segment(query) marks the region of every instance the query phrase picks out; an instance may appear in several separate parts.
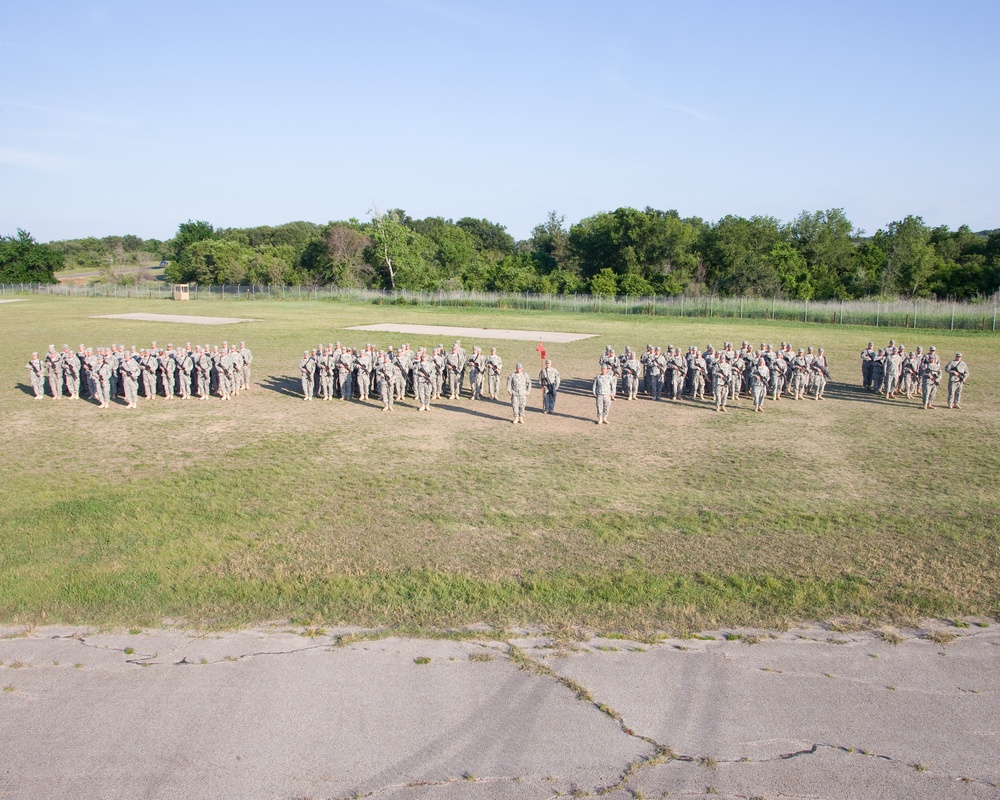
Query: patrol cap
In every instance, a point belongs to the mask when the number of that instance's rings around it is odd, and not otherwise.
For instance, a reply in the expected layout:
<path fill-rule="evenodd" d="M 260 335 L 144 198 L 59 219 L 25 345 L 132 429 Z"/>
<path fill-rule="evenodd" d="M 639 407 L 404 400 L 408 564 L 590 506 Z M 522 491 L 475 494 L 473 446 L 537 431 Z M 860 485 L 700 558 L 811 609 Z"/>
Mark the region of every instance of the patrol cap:
<path fill-rule="evenodd" d="M 521 362 L 517 362 L 515 365 L 515 369 L 519 369 L 523 368 L 523 366 Z"/>
<path fill-rule="evenodd" d="M 936 351 L 936 347 L 933 345 L 929 347 L 929 351 L 933 352 Z"/>
<path fill-rule="evenodd" d="M 962 353 L 958 352 L 955 356 L 957 359 L 961 359 L 962 357 Z"/>

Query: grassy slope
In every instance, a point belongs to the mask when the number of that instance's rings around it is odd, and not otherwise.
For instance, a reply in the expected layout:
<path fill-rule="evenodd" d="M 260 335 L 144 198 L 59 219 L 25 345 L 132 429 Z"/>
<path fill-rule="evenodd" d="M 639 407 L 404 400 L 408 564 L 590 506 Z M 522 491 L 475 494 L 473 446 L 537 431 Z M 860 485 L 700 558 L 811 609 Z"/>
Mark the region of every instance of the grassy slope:
<path fill-rule="evenodd" d="M 639 631 L 764 624 L 840 616 L 900 621 L 923 615 L 997 614 L 998 600 L 998 382 L 991 335 L 866 329 L 714 320 L 697 321 L 313 303 L 194 303 L 31 297 L 28 302 L 0 305 L 0 405 L 5 423 L 0 482 L 0 618 L 135 624 L 182 618 L 195 623 L 230 625 L 284 617 L 316 622 L 421 627 L 470 623 L 578 625 Z M 392 417 L 354 403 L 304 403 L 297 399 L 297 354 L 320 341 L 437 344 L 432 338 L 344 331 L 345 326 L 388 321 L 591 332 L 600 338 L 547 347 L 566 383 L 554 418 L 531 412 L 525 427 L 508 425 L 508 406 L 490 403 L 443 403 L 430 415 L 416 414 L 410 399 Z M 615 403 L 610 426 L 595 427 L 589 383 L 603 345 L 698 344 L 745 339 L 826 346 L 836 382 L 823 403 L 783 401 L 754 416 L 745 399 L 728 415 L 713 414 L 707 404 Z M 32 402 L 24 391 L 28 353 L 54 343 L 217 341 L 246 339 L 255 352 L 255 391 L 230 403 L 152 400 L 134 413 L 73 402 Z M 936 343 L 946 358 L 962 348 L 973 372 L 963 411 L 919 411 L 915 402 L 877 401 L 857 390 L 857 353 L 868 340 L 893 337 L 912 345 Z M 91 315 L 129 311 L 254 316 L 258 322 L 216 327 L 90 319 Z M 519 358 L 537 371 L 533 342 L 495 342 L 508 367 Z"/>

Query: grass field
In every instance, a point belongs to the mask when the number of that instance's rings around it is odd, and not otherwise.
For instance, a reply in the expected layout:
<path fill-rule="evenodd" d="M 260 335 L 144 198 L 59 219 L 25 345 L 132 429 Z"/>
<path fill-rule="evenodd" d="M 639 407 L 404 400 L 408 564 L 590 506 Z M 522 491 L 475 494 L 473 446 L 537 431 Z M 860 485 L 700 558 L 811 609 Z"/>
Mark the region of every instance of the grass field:
<path fill-rule="evenodd" d="M 724 320 L 703 321 L 312 302 L 235 302 L 229 306 L 36 296 L 0 307 L 0 410 L 3 422 L 0 479 L 0 621 L 35 623 L 234 626 L 282 618 L 314 625 L 352 624 L 424 631 L 473 624 L 611 630 L 645 635 L 728 626 L 781 626 L 804 620 L 838 620 L 845 625 L 903 624 L 923 616 L 984 618 L 1000 614 L 1000 492 L 1000 401 L 996 334 L 909 331 Z M 595 333 L 598 338 L 547 348 L 565 382 L 553 417 L 540 414 L 541 393 L 532 392 L 525 426 L 511 426 L 508 404 L 462 399 L 420 415 L 409 398 L 389 416 L 377 404 L 304 402 L 298 396 L 297 358 L 318 342 L 400 344 L 404 336 L 342 330 L 376 321 Z M 755 415 L 744 398 L 724 416 L 705 403 L 615 402 L 609 426 L 596 426 L 590 386 L 603 345 L 699 345 L 744 339 L 826 347 L 834 379 L 823 402 L 784 400 Z M 220 342 L 246 340 L 255 353 L 253 392 L 228 402 L 141 401 L 137 412 L 74 401 L 31 400 L 24 366 L 31 351 L 69 344 Z M 921 410 L 915 400 L 887 402 L 859 390 L 858 352 L 871 338 L 883 345 L 891 336 L 908 346 L 936 344 L 946 360 L 962 349 L 973 373 L 960 411 Z M 90 316 L 137 311 L 254 317 L 256 322 L 217 327 L 95 319 Z M 507 369 L 520 359 L 537 375 L 536 342 L 481 342 L 498 347 Z M 413 347 L 439 342 L 406 335 Z"/>

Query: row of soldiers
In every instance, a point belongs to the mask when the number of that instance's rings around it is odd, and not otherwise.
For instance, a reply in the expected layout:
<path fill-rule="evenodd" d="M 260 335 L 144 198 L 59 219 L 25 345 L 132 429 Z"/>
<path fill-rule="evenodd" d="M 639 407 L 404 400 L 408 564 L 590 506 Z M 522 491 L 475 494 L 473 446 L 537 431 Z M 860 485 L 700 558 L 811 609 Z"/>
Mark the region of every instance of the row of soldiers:
<path fill-rule="evenodd" d="M 383 411 L 392 411 L 393 402 L 410 394 L 420 401 L 420 411 L 429 410 L 431 399 L 440 399 L 445 392 L 451 400 L 460 399 L 467 377 L 471 397 L 476 400 L 485 398 L 499 399 L 503 361 L 493 347 L 487 356 L 479 346 L 474 347 L 471 355 L 457 340 L 449 350 L 442 345 L 430 349 L 421 346 L 415 350 L 408 344 L 382 351 L 370 343 L 359 349 L 332 343 L 304 351 L 298 367 L 304 400 L 320 399 L 345 401 L 355 396 L 366 402 L 373 393 L 382 399 Z"/>
<path fill-rule="evenodd" d="M 60 352 L 51 343 L 43 360 L 36 351 L 26 365 L 36 400 L 45 396 L 46 383 L 51 397 L 90 398 L 102 408 L 109 408 L 112 399 L 123 395 L 127 408 L 135 409 L 140 395 L 149 399 L 159 394 L 168 399 L 177 396 L 187 400 L 196 395 L 205 401 L 213 393 L 226 400 L 250 388 L 253 354 L 246 344 L 198 345 L 192 347 L 191 342 L 176 350 L 172 344 L 161 350 L 154 341 L 149 348 L 113 344 L 109 347 L 87 347 L 81 343 L 75 353 L 65 344 Z"/>
<path fill-rule="evenodd" d="M 892 340 L 884 348 L 876 348 L 871 341 L 861 352 L 862 385 L 865 390 L 876 392 L 892 400 L 901 392 L 908 399 L 919 395 L 924 409 L 932 409 L 943 374 L 948 374 L 948 408 L 961 408 L 962 391 L 969 377 L 969 369 L 960 352 L 943 367 L 935 346 L 930 346 L 925 354 L 922 346 L 918 346 L 915 351 L 907 352 L 905 346 Z"/>
<path fill-rule="evenodd" d="M 710 390 L 717 411 L 725 411 L 728 400 L 736 400 L 745 390 L 754 399 L 754 411 L 762 411 L 765 396 L 777 401 L 786 393 L 798 401 L 810 395 L 816 400 L 821 400 L 830 377 L 828 360 L 822 347 L 793 349 L 791 343 L 783 342 L 779 349 L 762 342 L 757 350 L 745 340 L 739 348 L 726 341 L 720 350 L 709 344 L 703 352 L 691 345 L 686 352 L 671 345 L 664 350 L 649 344 L 644 353 L 638 354 L 627 345 L 619 355 L 610 344 L 598 361 L 611 379 L 611 400 L 616 399 L 620 385 L 627 400 L 635 400 L 640 392 L 655 400 L 668 396 L 675 401 L 687 396 L 692 399 L 705 399 L 705 391 Z"/>

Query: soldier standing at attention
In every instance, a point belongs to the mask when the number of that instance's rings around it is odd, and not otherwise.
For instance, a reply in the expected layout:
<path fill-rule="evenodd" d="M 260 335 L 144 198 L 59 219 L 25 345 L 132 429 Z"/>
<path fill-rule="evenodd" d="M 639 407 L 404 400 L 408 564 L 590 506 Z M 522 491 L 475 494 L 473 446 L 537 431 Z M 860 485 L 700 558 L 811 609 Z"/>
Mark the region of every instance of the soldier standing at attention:
<path fill-rule="evenodd" d="M 448 385 L 449 399 L 453 400 L 458 399 L 461 387 L 461 377 L 464 366 L 464 361 L 460 351 L 457 341 L 446 358 L 446 373 Z"/>
<path fill-rule="evenodd" d="M 515 366 L 515 371 L 508 376 L 506 383 L 506 390 L 510 396 L 513 414 L 513 424 L 523 424 L 523 417 L 526 405 L 526 398 L 530 392 L 531 384 L 529 376 L 523 372 L 523 365 L 519 361 Z"/>
<path fill-rule="evenodd" d="M 230 347 L 230 357 L 233 363 L 232 374 L 232 390 L 231 394 L 238 396 L 243 384 L 243 359 L 242 355 L 235 344 Z"/>
<path fill-rule="evenodd" d="M 100 408 L 106 409 L 110 408 L 110 379 L 112 371 L 112 362 L 106 349 L 99 349 L 94 374 L 96 393 Z"/>
<path fill-rule="evenodd" d="M 126 408 L 131 409 L 137 408 L 138 390 L 138 383 L 141 371 L 141 368 L 138 361 L 130 355 L 125 355 L 121 360 L 119 370 L 125 398 L 126 402 Z M 205 385 L 207 391 L 207 381 Z"/>
<path fill-rule="evenodd" d="M 240 346 L 240 352 L 243 358 L 243 366 L 242 375 L 243 383 L 242 388 L 246 390 L 250 390 L 251 374 L 251 368 L 253 357 L 252 351 L 246 347 L 246 343 L 241 341 Z"/>
<path fill-rule="evenodd" d="M 64 344 L 62 350 L 62 361 L 64 382 L 71 399 L 79 399 L 80 379 L 80 362 L 70 349 L 68 344 Z"/>
<path fill-rule="evenodd" d="M 923 409 L 934 409 L 933 403 L 941 377 L 941 371 L 940 359 L 937 354 L 935 346 L 931 346 L 923 362 L 921 375 L 922 381 Z"/>
<path fill-rule="evenodd" d="M 820 347 L 817 354 L 814 358 L 810 365 L 812 386 L 815 400 L 823 399 L 823 395 L 828 379 L 829 372 L 828 367 L 828 361 L 824 352 L 824 348 Z"/>
<path fill-rule="evenodd" d="M 430 403 L 433 392 L 434 372 L 434 367 L 425 352 L 420 354 L 420 359 L 416 366 L 414 377 L 415 387 L 419 406 L 418 411 L 431 411 Z"/>
<path fill-rule="evenodd" d="M 492 400 L 499 400 L 500 382 L 503 364 L 501 357 L 497 353 L 497 349 L 492 347 L 490 356 L 487 357 L 486 362 L 489 395 Z"/>
<path fill-rule="evenodd" d="M 314 378 L 316 367 L 316 360 L 307 349 L 304 353 L 299 365 L 302 390 L 306 401 L 312 400 L 314 387 Z"/>
<path fill-rule="evenodd" d="M 683 388 L 686 380 L 687 370 L 687 363 L 679 348 L 670 347 L 667 352 L 671 353 L 667 360 L 667 370 L 671 377 L 671 400 L 682 400 L 683 392 Z"/>
<path fill-rule="evenodd" d="M 205 349 L 200 346 L 196 346 L 194 359 L 197 376 L 197 389 L 200 400 L 208 400 L 210 393 L 210 378 L 212 367 L 212 361 L 207 349 Z"/>
<path fill-rule="evenodd" d="M 62 357 L 56 350 L 54 344 L 49 344 L 45 362 L 48 383 L 50 391 L 54 399 L 60 399 L 63 393 L 62 388 L 63 378 Z"/>
<path fill-rule="evenodd" d="M 957 409 L 961 408 L 960 404 L 963 387 L 969 376 L 969 370 L 967 365 L 962 358 L 962 353 L 955 353 L 955 358 L 947 364 L 945 369 L 949 376 L 949 398 L 948 402 L 949 408 Z"/>
<path fill-rule="evenodd" d="M 692 400 L 697 398 L 704 399 L 704 395 L 708 373 L 707 358 L 715 359 L 715 350 L 710 344 L 704 355 L 698 353 L 697 349 L 692 346 L 691 355 L 687 362 L 690 387 L 690 395 Z"/>
<path fill-rule="evenodd" d="M 717 412 L 725 412 L 730 390 L 730 383 L 733 371 L 733 366 L 727 358 L 718 358 L 713 362 L 712 373 L 712 389 Z"/>
<path fill-rule="evenodd" d="M 446 360 L 443 345 L 438 345 L 434 350 L 431 359 L 434 369 L 434 380 L 432 394 L 432 399 L 440 400 L 443 388 L 444 376 L 446 365 Z"/>
<path fill-rule="evenodd" d="M 595 377 L 592 388 L 592 392 L 595 397 L 598 417 L 596 424 L 608 424 L 608 416 L 610 411 L 613 388 L 613 379 L 609 373 L 609 369 L 607 365 L 602 365 L 600 373 Z"/>
<path fill-rule="evenodd" d="M 169 400 L 174 396 L 175 392 L 176 362 L 174 358 L 175 354 L 172 342 L 161 356 L 160 361 L 165 399 Z"/>
<path fill-rule="evenodd" d="M 556 399 L 556 394 L 560 384 L 560 374 L 552 365 L 551 359 L 547 359 L 543 368 L 539 374 L 539 382 L 542 388 L 543 406 L 543 413 L 547 414 L 553 413 Z"/>
<path fill-rule="evenodd" d="M 649 379 L 649 393 L 654 401 L 660 401 L 663 389 L 664 371 L 666 364 L 666 360 L 661 351 L 660 347 L 656 346 L 647 360 L 646 371 L 646 375 Z"/>
<path fill-rule="evenodd" d="M 809 365 L 802 348 L 799 348 L 797 355 L 793 357 L 790 363 L 791 369 L 791 386 L 793 399 L 797 400 L 801 400 L 808 386 L 809 372 Z"/>
<path fill-rule="evenodd" d="M 353 393 L 353 381 L 354 357 L 349 348 L 345 347 L 341 353 L 336 365 L 339 380 L 341 395 L 340 400 L 343 402 L 351 398 Z"/>
<path fill-rule="evenodd" d="M 176 358 L 179 390 L 181 398 L 185 400 L 191 398 L 191 377 L 194 366 L 194 361 L 188 348 L 179 351 Z"/>
<path fill-rule="evenodd" d="M 383 404 L 383 412 L 392 410 L 395 390 L 399 377 L 400 371 L 398 367 L 390 358 L 388 354 L 383 353 L 379 364 L 376 370 L 377 378 L 377 385 Z"/>
<path fill-rule="evenodd" d="M 873 382 L 873 371 L 874 363 L 878 355 L 877 351 L 874 348 L 873 342 L 869 342 L 866 348 L 863 349 L 860 354 L 863 386 L 864 390 L 871 390 Z"/>
<path fill-rule="evenodd" d="M 627 400 L 636 400 L 639 386 L 639 378 L 641 366 L 640 362 L 636 359 L 635 354 L 626 346 L 625 354 L 625 358 L 622 365 L 624 388 Z"/>
<path fill-rule="evenodd" d="M 29 370 L 29 376 L 35 400 L 44 398 L 44 376 L 45 367 L 40 359 L 38 352 L 33 352 L 31 358 L 25 367 Z"/>
<path fill-rule="evenodd" d="M 473 355 L 469 357 L 467 364 L 472 395 L 473 400 L 481 400 L 484 381 L 484 372 L 486 368 L 486 359 L 479 346 L 474 346 L 473 351 Z"/>
<path fill-rule="evenodd" d="M 356 367 L 357 372 L 356 383 L 359 394 L 359 399 L 363 402 L 367 402 L 369 396 L 371 371 L 373 367 L 373 356 L 370 346 L 366 345 L 365 351 L 358 355 Z"/>
<path fill-rule="evenodd" d="M 460 367 L 460 373 L 458 381 L 458 387 L 457 391 L 458 399 L 460 399 L 465 379 L 467 367 L 468 353 L 462 346 L 460 340 L 456 340 L 454 347 L 458 349 L 457 350 Z"/>
<path fill-rule="evenodd" d="M 770 377 L 770 370 L 766 364 L 764 357 L 760 356 L 751 374 L 751 391 L 755 412 L 763 412 L 762 406 L 766 395 Z"/>

